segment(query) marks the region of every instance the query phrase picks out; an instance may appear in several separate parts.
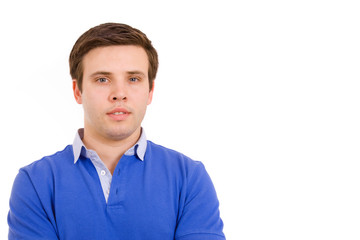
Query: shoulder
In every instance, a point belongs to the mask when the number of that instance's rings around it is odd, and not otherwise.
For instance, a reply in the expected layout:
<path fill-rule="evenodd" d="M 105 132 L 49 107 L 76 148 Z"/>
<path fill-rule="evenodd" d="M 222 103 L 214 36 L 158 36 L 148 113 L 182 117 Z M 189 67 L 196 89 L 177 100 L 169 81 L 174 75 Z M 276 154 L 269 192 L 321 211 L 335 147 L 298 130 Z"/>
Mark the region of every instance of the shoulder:
<path fill-rule="evenodd" d="M 52 194 L 54 190 L 55 184 L 64 174 L 62 173 L 68 172 L 69 166 L 73 165 L 73 159 L 72 146 L 68 145 L 65 149 L 54 154 L 46 156 L 41 159 L 34 162 L 20 169 L 16 177 L 13 186 L 11 201 L 18 201 L 15 199 L 20 199 L 24 198 L 33 199 L 40 198 L 46 201 L 50 201 Z"/>
<path fill-rule="evenodd" d="M 35 161 L 28 165 L 20 169 L 20 172 L 24 172 L 25 173 L 31 177 L 39 178 L 46 177 L 50 174 L 52 174 L 57 171 L 61 171 L 62 168 L 65 168 L 72 163 L 73 165 L 73 154 L 72 147 L 73 146 L 69 145 L 62 150 L 50 155 L 44 157 L 39 160 Z"/>
<path fill-rule="evenodd" d="M 153 142 L 148 140 L 148 144 L 147 153 L 152 157 L 154 157 L 158 159 L 162 159 L 173 163 L 176 162 L 184 164 L 195 165 L 201 165 L 201 162 L 192 159 L 186 155 L 180 152 L 163 146 L 158 144 L 153 143 Z"/>
<path fill-rule="evenodd" d="M 152 163 L 160 165 L 169 169 L 172 171 L 178 171 L 186 175 L 182 177 L 189 177 L 195 173 L 202 172 L 206 172 L 205 168 L 201 161 L 194 160 L 186 155 L 180 152 L 154 143 L 148 140 L 148 145 L 147 152 L 145 158 L 151 159 Z"/>

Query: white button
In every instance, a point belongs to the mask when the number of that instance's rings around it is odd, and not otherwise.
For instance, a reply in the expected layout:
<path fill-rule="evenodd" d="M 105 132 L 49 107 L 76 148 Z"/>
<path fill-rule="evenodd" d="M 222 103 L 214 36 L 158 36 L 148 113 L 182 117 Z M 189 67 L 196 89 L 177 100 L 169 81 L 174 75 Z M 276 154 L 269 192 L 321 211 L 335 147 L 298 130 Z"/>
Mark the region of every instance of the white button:
<path fill-rule="evenodd" d="M 106 171 L 105 170 L 101 170 L 101 174 L 103 177 L 106 173 Z"/>

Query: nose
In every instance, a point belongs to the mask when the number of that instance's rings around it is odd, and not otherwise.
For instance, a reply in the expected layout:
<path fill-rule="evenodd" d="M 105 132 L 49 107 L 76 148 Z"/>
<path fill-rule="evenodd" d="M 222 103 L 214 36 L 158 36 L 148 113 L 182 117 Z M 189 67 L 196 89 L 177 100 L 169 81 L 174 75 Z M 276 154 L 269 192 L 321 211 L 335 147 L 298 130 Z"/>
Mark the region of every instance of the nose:
<path fill-rule="evenodd" d="M 117 101 L 126 101 L 127 99 L 127 92 L 125 84 L 117 83 L 112 85 L 114 86 L 113 87 L 110 96 L 110 101 L 114 102 Z"/>

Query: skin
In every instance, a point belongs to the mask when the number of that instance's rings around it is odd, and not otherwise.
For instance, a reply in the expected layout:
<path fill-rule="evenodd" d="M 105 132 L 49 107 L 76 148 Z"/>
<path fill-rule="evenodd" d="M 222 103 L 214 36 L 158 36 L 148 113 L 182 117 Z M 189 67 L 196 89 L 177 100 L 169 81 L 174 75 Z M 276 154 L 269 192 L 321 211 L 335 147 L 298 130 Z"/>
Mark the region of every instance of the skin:
<path fill-rule="evenodd" d="M 123 154 L 136 143 L 140 136 L 141 132 L 141 124 L 146 112 L 147 106 L 151 103 L 154 89 L 149 89 L 148 71 L 149 65 L 147 54 L 143 48 L 136 46 L 128 45 L 130 46 L 112 46 L 95 48 L 85 55 L 83 59 L 83 64 L 84 70 L 83 75 L 82 92 L 80 91 L 75 79 L 73 79 L 73 90 L 76 102 L 83 105 L 84 113 L 84 136 L 83 141 L 85 146 L 89 149 L 95 150 L 104 163 L 112 173 Z M 126 114 L 116 115 L 112 113 L 115 111 L 120 112 L 126 112 Z"/>

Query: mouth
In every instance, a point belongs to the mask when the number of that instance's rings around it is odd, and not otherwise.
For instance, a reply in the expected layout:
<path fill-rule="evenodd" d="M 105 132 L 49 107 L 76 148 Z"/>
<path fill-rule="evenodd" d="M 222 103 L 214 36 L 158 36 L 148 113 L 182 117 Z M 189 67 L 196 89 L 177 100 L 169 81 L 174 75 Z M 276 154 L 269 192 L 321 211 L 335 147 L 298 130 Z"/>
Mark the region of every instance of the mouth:
<path fill-rule="evenodd" d="M 130 113 L 127 109 L 123 108 L 116 108 L 107 113 L 108 116 L 112 119 L 116 121 L 121 121 L 127 119 L 130 114 Z"/>
<path fill-rule="evenodd" d="M 115 112 L 110 114 L 116 115 L 120 115 L 127 114 L 126 112 Z"/>

